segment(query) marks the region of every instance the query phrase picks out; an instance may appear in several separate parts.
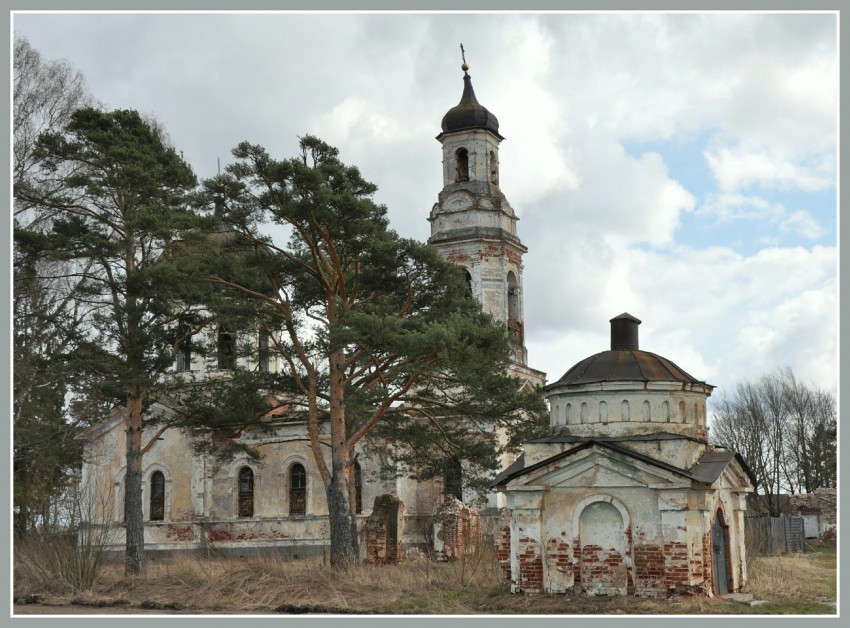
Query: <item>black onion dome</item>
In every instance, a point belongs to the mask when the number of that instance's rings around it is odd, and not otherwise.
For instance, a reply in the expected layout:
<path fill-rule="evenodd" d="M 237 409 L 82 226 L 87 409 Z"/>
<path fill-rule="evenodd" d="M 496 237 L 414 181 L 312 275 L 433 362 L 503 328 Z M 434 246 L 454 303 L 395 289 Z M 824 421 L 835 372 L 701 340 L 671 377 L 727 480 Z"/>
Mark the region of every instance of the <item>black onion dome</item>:
<path fill-rule="evenodd" d="M 579 362 L 567 371 L 561 379 L 546 388 L 552 388 L 568 385 L 577 385 L 604 382 L 623 381 L 661 381 L 705 384 L 686 372 L 670 360 L 652 353 L 640 350 L 609 350 L 589 357 Z"/>
<path fill-rule="evenodd" d="M 447 133 L 472 129 L 484 129 L 492 132 L 501 138 L 498 131 L 499 125 L 496 117 L 477 101 L 471 81 L 471 77 L 465 72 L 463 79 L 464 83 L 464 89 L 460 103 L 448 111 L 443 118 L 441 126 L 443 133 Z"/>

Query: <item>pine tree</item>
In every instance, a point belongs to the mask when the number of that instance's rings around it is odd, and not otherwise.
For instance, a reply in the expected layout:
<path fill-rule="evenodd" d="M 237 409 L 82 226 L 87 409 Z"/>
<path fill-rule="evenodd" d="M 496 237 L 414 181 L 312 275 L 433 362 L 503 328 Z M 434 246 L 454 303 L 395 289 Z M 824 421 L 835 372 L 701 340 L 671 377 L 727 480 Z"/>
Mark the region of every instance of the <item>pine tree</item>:
<path fill-rule="evenodd" d="M 196 277 L 202 266 L 192 261 L 192 256 L 177 254 L 203 232 L 198 216 L 184 204 L 185 196 L 197 183 L 191 169 L 165 140 L 161 131 L 134 111 L 119 110 L 105 113 L 88 107 L 75 112 L 64 129 L 40 134 L 34 153 L 42 171 L 38 181 L 16 180 L 15 196 L 49 217 L 40 231 L 18 229 L 15 239 L 23 250 L 36 251 L 44 260 L 60 260 L 73 268 L 75 301 L 85 312 L 79 328 L 81 336 L 71 353 L 62 357 L 69 368 L 83 374 L 90 393 L 95 391 L 102 407 L 113 403 L 123 406 L 126 420 L 127 466 L 125 494 L 126 548 L 125 572 L 133 575 L 144 569 L 144 546 L 141 493 L 142 451 L 142 415 L 144 407 L 160 393 L 164 374 L 171 369 L 180 341 L 181 320 L 189 313 L 197 312 L 204 283 Z"/>
<path fill-rule="evenodd" d="M 340 162 L 337 150 L 311 135 L 300 139 L 300 156 L 277 162 L 261 147 L 243 143 L 233 151 L 237 160 L 223 176 L 205 183 L 207 208 L 218 202 L 218 213 L 231 231 L 233 259 L 226 274 L 214 275 L 213 282 L 253 302 L 257 318 L 270 330 L 282 330 L 269 346 L 288 368 L 275 381 L 265 377 L 256 384 L 256 395 L 298 396 L 304 400 L 313 455 L 325 488 L 329 510 L 332 567 L 343 568 L 358 560 L 354 477 L 355 446 L 369 436 L 405 437 L 393 447 L 394 460 L 431 475 L 448 459 L 459 461 L 469 471 L 491 472 L 497 465 L 498 444 L 493 437 L 493 427 L 500 424 L 517 438 L 539 426 L 543 411 L 540 397 L 518 393 L 519 384 L 506 375 L 508 343 L 504 328 L 495 324 L 469 295 L 464 275 L 429 246 L 400 237 L 389 228 L 386 209 L 372 200 L 376 187 L 363 179 L 357 168 Z M 270 224 L 285 228 L 291 236 L 285 245 L 265 235 Z M 329 435 L 330 463 L 326 462 L 322 449 L 324 434 Z"/>

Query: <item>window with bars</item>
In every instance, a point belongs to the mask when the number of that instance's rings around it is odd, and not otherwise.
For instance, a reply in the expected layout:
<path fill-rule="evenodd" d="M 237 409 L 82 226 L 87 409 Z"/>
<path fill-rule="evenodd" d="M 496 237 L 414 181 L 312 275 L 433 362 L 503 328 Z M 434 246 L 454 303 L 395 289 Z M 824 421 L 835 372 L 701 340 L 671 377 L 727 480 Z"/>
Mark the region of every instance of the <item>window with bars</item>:
<path fill-rule="evenodd" d="M 307 495 L 306 484 L 306 472 L 302 464 L 296 463 L 290 468 L 289 497 L 289 515 L 302 515 L 306 514 L 306 499 Z"/>
<path fill-rule="evenodd" d="M 248 467 L 244 467 L 239 471 L 238 486 L 238 517 L 253 517 L 254 513 L 254 475 L 252 470 Z"/>
<path fill-rule="evenodd" d="M 151 489 L 150 496 L 150 521 L 160 521 L 164 520 L 165 502 L 165 479 L 162 472 L 156 471 L 151 475 L 150 484 Z"/>

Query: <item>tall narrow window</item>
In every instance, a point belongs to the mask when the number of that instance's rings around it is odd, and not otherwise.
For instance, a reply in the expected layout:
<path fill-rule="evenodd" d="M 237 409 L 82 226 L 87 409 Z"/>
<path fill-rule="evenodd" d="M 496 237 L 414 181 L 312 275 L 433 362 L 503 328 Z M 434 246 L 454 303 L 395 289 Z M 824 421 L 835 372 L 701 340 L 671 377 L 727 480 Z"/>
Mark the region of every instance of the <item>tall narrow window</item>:
<path fill-rule="evenodd" d="M 238 517 L 253 517 L 254 513 L 254 475 L 252 470 L 248 467 L 242 467 L 239 472 L 238 489 Z"/>
<path fill-rule="evenodd" d="M 456 180 L 458 182 L 470 181 L 469 173 L 468 152 L 466 148 L 462 148 L 457 151 L 456 156 L 457 165 Z"/>
<path fill-rule="evenodd" d="M 356 514 L 362 513 L 362 471 L 359 464 L 356 460 L 354 463 L 354 474 L 355 496 L 355 508 Z"/>
<path fill-rule="evenodd" d="M 233 336 L 224 325 L 220 325 L 218 330 L 217 345 L 217 354 L 218 368 L 222 370 L 230 370 L 235 368 L 236 360 L 235 342 Z"/>
<path fill-rule="evenodd" d="M 507 324 L 510 343 L 518 348 L 524 346 L 524 332 L 523 325 L 520 319 L 520 292 L 516 276 L 512 271 L 507 274 L 506 280 L 507 286 Z"/>
<path fill-rule="evenodd" d="M 269 337 L 267 332 L 260 331 L 258 337 L 258 370 L 262 373 L 269 373 Z"/>
<path fill-rule="evenodd" d="M 295 463 L 290 469 L 289 502 L 289 515 L 306 515 L 306 473 L 304 468 L 301 464 Z"/>
<path fill-rule="evenodd" d="M 498 185 L 499 181 L 498 176 L 498 162 L 494 151 L 490 151 L 489 157 L 490 177 L 490 182 L 494 184 L 494 185 Z"/>
<path fill-rule="evenodd" d="M 444 490 L 444 494 L 453 496 L 463 502 L 463 481 L 462 466 L 459 460 L 453 458 L 447 461 L 446 466 L 446 470 L 443 477 Z"/>
<path fill-rule="evenodd" d="M 467 291 L 467 297 L 473 297 L 472 283 L 472 279 L 471 275 L 468 270 L 465 270 L 465 275 Z"/>
<path fill-rule="evenodd" d="M 160 521 L 164 520 L 165 504 L 165 479 L 162 472 L 157 471 L 152 474 L 150 481 L 151 482 L 150 505 L 150 521 Z"/>
<path fill-rule="evenodd" d="M 177 351 L 176 371 L 181 372 L 191 371 L 191 339 L 190 330 L 187 325 L 180 325 L 177 331 L 178 353 Z"/>

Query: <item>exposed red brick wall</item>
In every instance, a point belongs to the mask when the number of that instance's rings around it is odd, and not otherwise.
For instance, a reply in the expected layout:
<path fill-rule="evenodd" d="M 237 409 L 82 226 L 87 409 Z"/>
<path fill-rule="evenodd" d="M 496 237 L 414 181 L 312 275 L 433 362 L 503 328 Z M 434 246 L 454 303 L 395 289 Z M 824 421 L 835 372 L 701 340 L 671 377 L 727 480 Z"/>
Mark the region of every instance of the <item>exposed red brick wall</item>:
<path fill-rule="evenodd" d="M 595 545 L 585 545 L 580 548 L 581 561 L 579 567 L 581 574 L 581 592 L 596 595 L 621 595 L 627 587 L 627 578 L 623 564 L 623 558 L 620 553 L 613 549 L 608 549 Z"/>
<path fill-rule="evenodd" d="M 363 525 L 363 532 L 364 558 L 365 562 L 377 564 L 397 563 L 401 561 L 403 556 L 403 518 L 404 504 L 394 495 L 381 495 L 375 499 L 373 510 Z"/>
<path fill-rule="evenodd" d="M 498 565 L 505 575 L 506 580 L 511 580 L 511 557 L 510 528 L 510 524 L 505 522 L 500 518 L 498 522 L 498 526 L 495 532 L 496 552 L 496 560 Z"/>
<path fill-rule="evenodd" d="M 481 547 L 483 536 L 481 518 L 477 512 L 469 508 L 453 496 L 447 496 L 443 504 L 435 517 L 435 538 L 441 542 L 437 546 L 436 559 L 442 561 L 449 561 L 454 560 Z"/>
<path fill-rule="evenodd" d="M 683 593 L 690 590 L 690 568 L 688 552 L 687 543 L 670 542 L 664 544 L 666 585 L 668 591 L 674 591 L 678 593 Z"/>
<path fill-rule="evenodd" d="M 554 569 L 563 573 L 568 573 L 573 569 L 572 562 L 572 549 L 569 543 L 562 539 L 552 538 L 547 545 L 547 556 L 549 559 L 550 569 Z"/>
<path fill-rule="evenodd" d="M 520 529 L 520 536 L 518 544 L 518 554 L 519 572 L 517 580 L 517 584 L 520 591 L 525 592 L 542 592 L 543 588 L 543 572 L 542 559 L 538 542 L 534 539 L 523 535 Z"/>
<path fill-rule="evenodd" d="M 634 559 L 634 595 L 640 597 L 666 597 L 665 565 L 663 549 L 660 545 L 642 544 L 633 547 Z"/>

